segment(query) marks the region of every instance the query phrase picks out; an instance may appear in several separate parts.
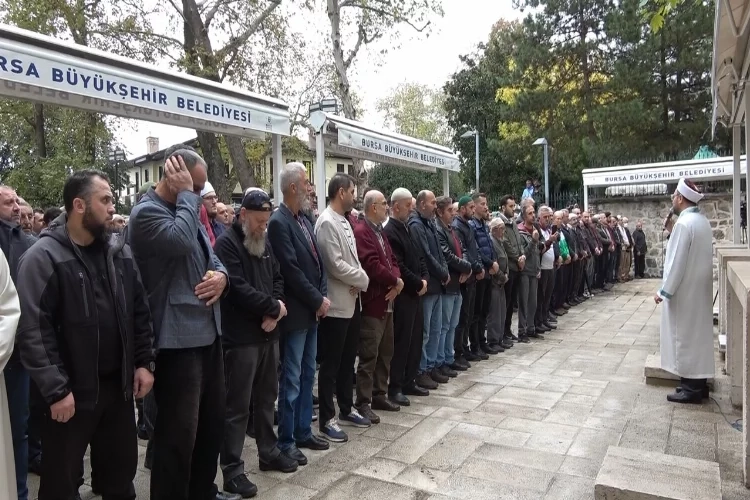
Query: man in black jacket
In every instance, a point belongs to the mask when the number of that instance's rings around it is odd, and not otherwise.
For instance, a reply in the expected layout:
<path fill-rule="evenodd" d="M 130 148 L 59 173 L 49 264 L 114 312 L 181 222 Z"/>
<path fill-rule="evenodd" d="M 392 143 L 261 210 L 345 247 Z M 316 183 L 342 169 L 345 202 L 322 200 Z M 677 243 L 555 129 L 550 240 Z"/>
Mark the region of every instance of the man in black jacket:
<path fill-rule="evenodd" d="M 17 349 L 12 354 L 3 371 L 7 391 L 16 475 L 16 487 L 19 500 L 26 500 L 28 495 L 26 483 L 27 475 L 27 466 L 30 460 L 28 451 L 27 436 L 30 386 L 29 375 L 22 365 Z M 18 195 L 10 186 L 0 186 L 0 246 L 8 262 L 11 278 L 18 289 L 19 284 L 17 280 L 19 261 L 21 257 L 36 240 L 33 236 L 27 235 L 20 225 L 21 214 Z M 37 455 L 40 445 L 34 440 Z"/>
<path fill-rule="evenodd" d="M 91 169 L 74 173 L 65 183 L 63 194 L 67 214 L 61 215 L 41 236 L 40 241 L 21 258 L 18 275 L 24 275 L 24 286 L 19 288 L 22 316 L 18 331 L 18 345 L 22 361 L 49 407 L 42 432 L 44 448 L 39 499 L 73 498 L 77 491 L 80 464 L 89 443 L 93 454 L 106 458 L 93 463 L 100 494 L 105 498 L 136 499 L 133 483 L 138 459 L 133 397 L 142 398 L 150 391 L 153 383 L 154 360 L 151 319 L 145 291 L 129 247 L 119 238 L 114 244 L 109 235 L 109 226 L 114 212 L 113 197 L 106 174 Z"/>
<path fill-rule="evenodd" d="M 428 343 L 433 342 L 437 343 L 442 327 L 441 295 L 450 278 L 448 267 L 438 241 L 435 224 L 436 199 L 434 193 L 424 190 L 418 194 L 416 200 L 417 204 L 416 211 L 410 215 L 408 224 L 412 236 L 422 249 L 429 275 L 427 291 L 422 299 L 423 309 L 423 347 L 418 376 L 416 380 L 418 385 L 428 390 L 437 389 L 437 383 L 447 383 L 449 378 L 434 370 L 435 359 L 428 350 Z"/>
<path fill-rule="evenodd" d="M 469 366 L 465 363 L 456 363 L 456 355 L 460 357 L 463 352 L 463 340 L 456 341 L 455 336 L 462 308 L 462 300 L 461 287 L 473 273 L 472 264 L 463 256 L 467 253 L 462 245 L 456 231 L 452 226 L 455 214 L 454 204 L 451 198 L 444 196 L 437 199 L 437 211 L 436 224 L 439 243 L 449 269 L 451 279 L 441 297 L 442 319 L 442 330 L 439 345 L 445 346 L 442 350 L 438 347 L 436 367 L 444 375 L 450 377 L 458 376 L 456 370 L 461 371 L 467 370 Z M 456 344 L 460 346 L 460 351 L 455 348 Z"/>
<path fill-rule="evenodd" d="M 469 331 L 473 320 L 475 305 L 476 287 L 477 279 L 484 279 L 485 275 L 484 266 L 480 257 L 474 231 L 469 224 L 474 215 L 475 203 L 470 196 L 462 196 L 458 202 L 458 210 L 452 223 L 456 235 L 459 239 L 465 252 L 464 259 L 470 263 L 472 271 L 466 281 L 460 284 L 462 299 L 460 316 L 454 339 L 455 365 L 470 368 L 470 362 L 482 360 L 479 356 L 471 352 L 469 345 Z"/>
<path fill-rule="evenodd" d="M 220 462 L 224 480 L 224 490 L 247 497 L 257 493 L 257 487 L 245 476 L 242 455 L 249 416 L 250 401 L 253 397 L 253 418 L 260 469 L 293 472 L 298 468 L 298 462 L 282 454 L 277 445 L 277 439 L 273 429 L 274 407 L 278 392 L 277 368 L 279 360 L 278 321 L 286 315 L 283 292 L 284 286 L 278 263 L 266 240 L 266 227 L 272 211 L 270 197 L 263 190 L 254 190 L 244 196 L 238 220 L 216 240 L 214 250 L 229 274 L 229 292 L 221 301 L 226 394 L 226 416 L 223 442 L 220 455 Z"/>
<path fill-rule="evenodd" d="M 640 219 L 636 224 L 636 229 L 632 234 L 634 243 L 635 275 L 636 278 L 644 278 L 645 268 L 645 257 L 648 250 L 645 234 L 642 228 L 642 222 Z"/>
<path fill-rule="evenodd" d="M 390 400 L 401 406 L 409 406 L 407 395 L 428 396 L 430 391 L 415 384 L 422 352 L 423 334 L 423 312 L 420 299 L 427 292 L 429 275 L 421 247 L 411 236 L 407 222 L 413 207 L 413 196 L 406 188 L 398 188 L 391 194 L 391 217 L 383 230 L 389 242 L 404 283 L 404 288 L 394 301 L 394 351 L 390 366 L 390 376 L 388 394 Z"/>

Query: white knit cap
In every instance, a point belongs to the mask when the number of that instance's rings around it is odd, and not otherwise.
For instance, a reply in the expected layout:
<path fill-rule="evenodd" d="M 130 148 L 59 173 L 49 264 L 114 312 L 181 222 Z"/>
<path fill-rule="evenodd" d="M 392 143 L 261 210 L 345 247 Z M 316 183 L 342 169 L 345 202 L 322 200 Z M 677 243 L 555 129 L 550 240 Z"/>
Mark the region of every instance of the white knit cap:
<path fill-rule="evenodd" d="M 210 182 L 206 181 L 203 188 L 200 193 L 200 196 L 203 197 L 210 194 L 215 194 L 215 191 L 213 187 Z"/>
<path fill-rule="evenodd" d="M 703 199 L 704 195 L 694 190 L 687 185 L 684 178 L 680 178 L 678 183 L 677 190 L 681 195 L 693 203 L 697 203 Z"/>

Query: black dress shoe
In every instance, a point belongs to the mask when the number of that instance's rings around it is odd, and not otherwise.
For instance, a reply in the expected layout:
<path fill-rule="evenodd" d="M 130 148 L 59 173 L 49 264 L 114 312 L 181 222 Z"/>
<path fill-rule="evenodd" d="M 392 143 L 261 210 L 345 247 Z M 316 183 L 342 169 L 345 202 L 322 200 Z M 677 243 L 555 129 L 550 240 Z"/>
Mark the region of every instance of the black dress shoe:
<path fill-rule="evenodd" d="M 290 459 L 296 461 L 301 466 L 307 465 L 308 461 L 307 457 L 296 447 L 293 447 L 289 449 L 281 452 L 285 455 Z"/>
<path fill-rule="evenodd" d="M 28 464 L 28 472 L 34 473 L 35 474 L 39 476 L 41 476 L 41 456 L 39 455 L 34 459 L 29 461 Z"/>
<path fill-rule="evenodd" d="M 540 340 L 544 340 L 544 336 L 539 333 L 534 332 L 530 332 L 529 334 L 528 332 L 528 337 L 533 338 Z"/>
<path fill-rule="evenodd" d="M 299 463 L 283 453 L 279 453 L 278 456 L 268 461 L 259 460 L 259 467 L 261 471 L 279 471 L 285 473 L 290 473 L 295 471 L 298 469 Z"/>
<path fill-rule="evenodd" d="M 520 343 L 530 343 L 530 341 L 527 335 L 520 335 L 518 341 Z"/>
<path fill-rule="evenodd" d="M 214 499 L 217 500 L 241 500 L 242 496 L 238 494 L 220 491 L 215 494 Z"/>
<path fill-rule="evenodd" d="M 432 380 L 436 382 L 441 384 L 445 384 L 449 382 L 449 377 L 445 376 L 441 372 L 438 368 L 434 368 L 430 373 L 429 375 Z"/>
<path fill-rule="evenodd" d="M 551 330 L 551 328 L 546 327 L 544 324 L 540 324 L 535 326 L 535 330 L 539 333 L 543 333 L 547 332 Z"/>
<path fill-rule="evenodd" d="M 251 482 L 249 480 L 245 474 L 240 474 L 240 475 L 224 483 L 223 488 L 226 492 L 239 495 L 243 498 L 250 498 L 255 496 L 258 491 L 257 486 Z"/>
<path fill-rule="evenodd" d="M 489 359 L 489 355 L 485 353 L 482 350 L 478 350 L 471 353 L 478 357 L 479 357 L 480 360 L 487 360 Z"/>
<path fill-rule="evenodd" d="M 454 364 L 448 365 L 452 370 L 457 371 L 465 371 L 469 368 L 464 364 L 460 364 L 457 362 L 452 363 Z"/>
<path fill-rule="evenodd" d="M 304 448 L 314 450 L 327 450 L 330 446 L 328 442 L 314 435 L 313 434 L 310 438 L 305 441 L 300 442 L 296 442 L 297 448 Z"/>
<path fill-rule="evenodd" d="M 557 325 L 554 325 L 548 322 L 543 323 L 543 325 L 551 331 L 557 329 Z"/>
<path fill-rule="evenodd" d="M 499 344 L 491 344 L 489 347 L 493 349 L 496 353 L 501 353 L 505 351 L 505 348 Z"/>
<path fill-rule="evenodd" d="M 457 377 L 458 373 L 447 365 L 442 365 L 439 369 L 442 374 L 450 378 L 454 378 Z"/>
<path fill-rule="evenodd" d="M 466 352 L 464 356 L 466 360 L 470 362 L 474 362 L 481 361 L 481 358 L 477 355 L 471 352 Z"/>
<path fill-rule="evenodd" d="M 430 390 L 434 390 L 438 388 L 438 383 L 431 378 L 430 373 L 424 372 L 417 376 L 415 381 L 416 385 L 424 389 Z M 407 394 L 409 392 L 404 392 Z"/>
<path fill-rule="evenodd" d="M 509 333 L 504 336 L 504 338 L 505 338 L 515 342 L 516 341 L 518 341 L 518 337 L 515 335 L 511 333 Z"/>
<path fill-rule="evenodd" d="M 696 396 L 690 395 L 683 391 L 677 392 L 667 395 L 667 400 L 671 402 L 687 404 L 702 404 L 703 399 L 700 394 Z"/>
<path fill-rule="evenodd" d="M 389 393 L 388 399 L 397 405 L 402 406 L 410 406 L 410 402 L 408 398 L 400 391 L 396 392 Z"/>
<path fill-rule="evenodd" d="M 426 389 L 419 386 L 414 383 L 412 383 L 403 387 L 402 391 L 404 395 L 409 395 L 423 397 L 429 396 L 429 390 Z"/>
<path fill-rule="evenodd" d="M 505 350 L 512 348 L 514 344 L 513 343 L 513 342 L 508 339 L 503 339 L 501 343 L 501 345 Z"/>
<path fill-rule="evenodd" d="M 384 396 L 374 396 L 371 405 L 372 409 L 392 412 L 396 412 L 400 411 L 400 406 L 397 404 L 389 400 Z"/>
<path fill-rule="evenodd" d="M 703 399 L 708 399 L 710 396 L 709 389 L 708 385 L 704 386 L 702 390 L 701 395 Z M 675 390 L 676 393 L 680 393 L 683 391 L 682 387 L 678 386 Z"/>

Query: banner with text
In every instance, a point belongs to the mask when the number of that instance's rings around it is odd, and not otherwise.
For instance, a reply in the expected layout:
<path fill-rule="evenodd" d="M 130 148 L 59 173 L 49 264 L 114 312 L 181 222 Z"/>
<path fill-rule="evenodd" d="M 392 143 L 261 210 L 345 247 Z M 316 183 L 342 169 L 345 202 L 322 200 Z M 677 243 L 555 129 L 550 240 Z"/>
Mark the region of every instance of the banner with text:
<path fill-rule="evenodd" d="M 244 100 L 133 72 L 42 49 L 0 39 L 0 95 L 37 101 L 172 125 L 234 135 L 254 136 L 265 132 L 289 135 L 289 111 L 266 106 L 251 99 Z"/>
<path fill-rule="evenodd" d="M 658 167 L 635 170 L 594 173 L 583 173 L 584 183 L 588 186 L 603 186 L 650 183 L 677 183 L 682 176 L 694 180 L 724 179 L 731 178 L 733 174 L 733 165 L 732 160 L 691 166 L 681 165 L 670 167 Z M 743 159 L 741 163 L 741 175 L 746 175 L 746 163 Z"/>
<path fill-rule="evenodd" d="M 366 131 L 356 131 L 338 125 L 338 145 L 356 150 L 367 154 L 358 157 L 372 161 L 415 168 L 428 167 L 453 171 L 460 171 L 460 164 L 457 156 L 427 148 L 392 140 L 378 134 L 373 134 Z"/>

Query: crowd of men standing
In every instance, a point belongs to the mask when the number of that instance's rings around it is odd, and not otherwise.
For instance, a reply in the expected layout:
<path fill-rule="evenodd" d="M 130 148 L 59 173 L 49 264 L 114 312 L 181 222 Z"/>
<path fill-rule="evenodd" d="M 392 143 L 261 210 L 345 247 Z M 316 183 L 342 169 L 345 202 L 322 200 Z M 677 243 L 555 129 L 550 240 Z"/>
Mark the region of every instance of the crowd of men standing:
<path fill-rule="evenodd" d="M 526 197 L 517 213 L 514 196 L 502 197 L 499 217 L 492 218 L 483 193 L 453 199 L 399 188 L 388 196 L 373 189 L 364 193 L 361 211 L 355 210 L 355 180 L 341 172 L 328 181 L 329 204 L 316 219 L 310 215 L 311 187 L 304 165 L 291 162 L 281 170 L 280 185 L 284 200 L 275 209 L 268 194 L 257 188 L 247 190 L 235 219 L 227 207 L 221 207 L 207 179 L 208 165 L 193 149 L 180 144 L 167 151 L 163 180 L 142 189 L 127 226 L 117 237 L 112 193 L 107 175 L 91 169 L 74 173 L 63 190 L 64 211 L 22 214 L 24 205 L 10 187 L 0 187 L 0 240 L 22 307 L 14 353 L 4 370 L 13 436 L 18 499 L 25 500 L 27 463 L 41 475 L 39 500 L 76 499 L 83 476 L 83 455 L 91 446 L 92 488 L 105 499 L 133 499 L 137 456 L 137 433 L 133 412 L 134 399 L 142 400 L 149 444 L 145 465 L 151 470 L 150 497 L 155 500 L 249 498 L 258 492 L 247 476 L 242 454 L 246 434 L 256 437 L 259 469 L 292 472 L 309 461 L 303 450 L 322 450 L 349 439 L 342 426 L 367 427 L 380 423 L 379 411 L 395 412 L 410 404 L 409 396 L 425 396 L 472 366 L 519 344 L 542 340 L 569 309 L 629 278 L 632 255 L 642 276 L 645 239 L 608 213 L 593 216 L 576 208 L 555 211 Z M 215 483 L 217 459 L 223 475 L 222 492 Z M 318 432 L 313 432 L 315 399 L 319 400 Z M 313 394 L 317 364 L 319 368 L 317 399 Z M 515 332 L 512 316 L 518 310 Z"/>

